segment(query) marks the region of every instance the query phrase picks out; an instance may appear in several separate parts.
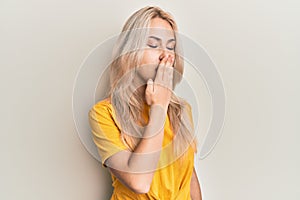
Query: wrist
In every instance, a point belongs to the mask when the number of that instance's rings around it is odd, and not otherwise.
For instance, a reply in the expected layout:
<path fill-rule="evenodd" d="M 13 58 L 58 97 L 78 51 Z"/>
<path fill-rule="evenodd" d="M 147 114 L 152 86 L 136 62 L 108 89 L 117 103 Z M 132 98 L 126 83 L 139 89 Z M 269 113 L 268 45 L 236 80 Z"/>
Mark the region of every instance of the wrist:
<path fill-rule="evenodd" d="M 150 107 L 149 113 L 150 119 L 152 114 L 154 118 L 155 117 L 159 116 L 159 118 L 163 116 L 166 117 L 167 112 L 168 108 L 168 105 L 156 104 L 152 104 Z"/>
<path fill-rule="evenodd" d="M 166 118 L 167 113 L 165 108 L 164 108 L 160 105 L 156 104 L 152 104 L 149 111 L 149 120 L 147 126 L 147 130 L 144 135 L 143 137 L 145 138 L 149 138 L 157 135 L 158 134 L 162 133 L 164 129 Z"/>

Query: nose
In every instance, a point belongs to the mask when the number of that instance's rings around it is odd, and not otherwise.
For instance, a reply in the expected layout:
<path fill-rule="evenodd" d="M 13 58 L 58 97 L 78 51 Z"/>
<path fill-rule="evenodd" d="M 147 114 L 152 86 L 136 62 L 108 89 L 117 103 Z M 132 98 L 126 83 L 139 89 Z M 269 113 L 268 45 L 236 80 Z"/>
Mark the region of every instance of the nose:
<path fill-rule="evenodd" d="M 160 54 L 159 59 L 160 62 L 164 57 L 168 57 L 169 55 L 174 57 L 174 54 L 171 53 L 166 51 L 164 51 Z"/>

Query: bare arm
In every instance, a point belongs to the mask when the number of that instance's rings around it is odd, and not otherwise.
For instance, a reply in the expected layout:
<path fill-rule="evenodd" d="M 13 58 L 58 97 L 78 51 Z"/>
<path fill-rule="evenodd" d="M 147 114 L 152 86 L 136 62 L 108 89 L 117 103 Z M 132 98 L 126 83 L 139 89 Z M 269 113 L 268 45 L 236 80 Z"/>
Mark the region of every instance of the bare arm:
<path fill-rule="evenodd" d="M 202 198 L 200 186 L 197 176 L 195 169 L 194 167 L 193 170 L 192 175 L 190 188 L 191 190 L 191 199 L 194 200 L 202 200 Z"/>
<path fill-rule="evenodd" d="M 133 152 L 125 151 L 121 151 L 108 158 L 105 163 L 108 167 L 111 173 L 119 179 L 123 184 L 136 193 L 146 193 L 149 191 L 153 177 L 155 171 L 160 157 L 160 152 L 164 135 L 164 123 L 166 118 L 167 110 L 170 101 L 173 75 L 173 69 L 171 66 L 173 62 L 173 59 L 165 57 L 159 65 L 154 83 L 153 82 L 147 83 L 147 87 L 145 93 L 146 100 L 148 105 L 151 105 L 150 109 L 149 122 L 143 134 L 143 137 L 137 145 Z"/>
<path fill-rule="evenodd" d="M 134 152 L 122 151 L 112 156 L 107 160 L 106 164 L 111 172 L 126 186 L 136 193 L 146 193 L 149 191 L 150 187 L 153 177 L 159 158 L 160 154 L 160 150 L 162 146 L 163 137 L 164 133 L 163 127 L 157 134 L 152 137 L 148 138 L 142 138 L 136 148 Z M 154 108 L 151 112 L 150 116 L 150 120 L 146 129 L 144 135 L 152 134 L 153 129 L 151 128 L 152 124 L 151 118 L 161 112 L 160 112 Z M 155 116 L 156 120 L 164 121 L 166 115 Z M 147 153 L 150 152 L 157 152 L 142 155 L 138 153 Z"/>

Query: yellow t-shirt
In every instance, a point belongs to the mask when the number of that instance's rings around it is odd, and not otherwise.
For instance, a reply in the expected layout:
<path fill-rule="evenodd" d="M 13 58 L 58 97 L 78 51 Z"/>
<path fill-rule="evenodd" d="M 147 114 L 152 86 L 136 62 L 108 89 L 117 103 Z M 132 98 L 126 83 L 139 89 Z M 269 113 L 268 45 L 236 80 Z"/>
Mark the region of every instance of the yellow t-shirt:
<path fill-rule="evenodd" d="M 194 163 L 194 151 L 192 147 L 187 148 L 187 155 L 181 163 L 179 159 L 164 167 L 156 170 L 152 182 L 149 192 L 145 194 L 139 194 L 135 193 L 125 186 L 111 173 L 114 190 L 111 199 L 112 200 L 159 200 L 190 200 L 190 184 Z M 127 147 L 122 141 L 120 131 L 115 119 L 116 119 L 113 107 L 108 99 L 105 99 L 95 104 L 89 112 L 89 120 L 92 132 L 94 142 L 98 148 L 98 150 L 103 166 L 107 158 L 120 151 L 128 149 Z M 168 114 L 165 123 L 164 131 L 163 148 L 172 141 L 173 133 L 171 129 Z M 191 110 L 189 110 L 190 114 L 191 116 Z"/>

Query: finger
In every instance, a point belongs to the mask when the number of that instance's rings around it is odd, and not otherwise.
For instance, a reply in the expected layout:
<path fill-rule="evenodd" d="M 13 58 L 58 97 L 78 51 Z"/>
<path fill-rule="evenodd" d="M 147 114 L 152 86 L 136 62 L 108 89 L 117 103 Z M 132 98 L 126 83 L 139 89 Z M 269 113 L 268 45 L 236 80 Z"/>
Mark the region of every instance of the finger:
<path fill-rule="evenodd" d="M 149 79 L 147 82 L 147 89 L 151 90 L 149 91 L 154 91 L 154 84 L 152 79 Z"/>
<path fill-rule="evenodd" d="M 161 61 L 159 64 L 156 75 L 154 82 L 161 82 L 161 81 L 163 77 L 164 71 L 164 67 L 167 61 L 168 57 L 169 56 L 165 56 Z"/>
<path fill-rule="evenodd" d="M 162 79 L 160 83 L 161 84 L 169 89 L 173 90 L 172 89 L 173 72 L 173 69 L 172 65 L 173 61 L 173 57 L 171 56 L 170 56 L 167 61 L 165 66 L 164 67 L 164 71 Z"/>
<path fill-rule="evenodd" d="M 174 58 L 175 57 L 171 55 L 167 60 L 165 66 L 168 67 L 173 67 Z"/>
<path fill-rule="evenodd" d="M 151 104 L 150 96 L 153 94 L 154 89 L 153 86 L 154 88 L 153 84 L 153 80 L 151 79 L 150 78 L 147 82 L 147 86 L 145 92 L 146 98 L 146 102 L 148 105 L 152 105 Z"/>
<path fill-rule="evenodd" d="M 173 66 L 174 57 L 171 57 L 166 64 L 165 69 L 165 74 L 164 74 L 167 79 L 169 79 L 173 78 L 174 67 Z"/>
<path fill-rule="evenodd" d="M 173 57 L 172 56 L 170 57 L 169 58 L 166 63 L 164 67 L 165 67 L 164 72 L 164 76 L 167 76 L 168 75 L 168 71 L 169 73 L 173 67 L 172 68 L 173 63 L 172 65 L 173 61 Z"/>
<path fill-rule="evenodd" d="M 173 79 L 174 69 L 173 67 L 168 67 L 167 65 L 165 72 L 164 79 L 164 83 L 167 88 L 171 90 L 172 90 L 173 83 Z"/>

